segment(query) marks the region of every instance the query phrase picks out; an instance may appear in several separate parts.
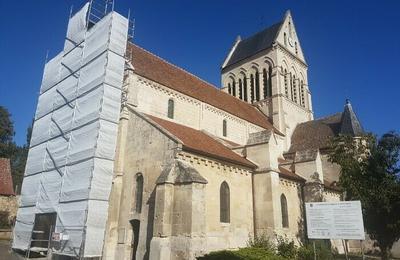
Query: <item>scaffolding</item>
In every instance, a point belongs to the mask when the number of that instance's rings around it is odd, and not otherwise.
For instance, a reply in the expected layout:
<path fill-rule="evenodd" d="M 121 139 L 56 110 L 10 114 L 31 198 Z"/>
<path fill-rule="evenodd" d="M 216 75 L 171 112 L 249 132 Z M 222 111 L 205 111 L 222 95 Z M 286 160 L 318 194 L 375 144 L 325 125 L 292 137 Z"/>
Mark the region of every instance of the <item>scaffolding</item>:
<path fill-rule="evenodd" d="M 21 196 L 13 237 L 13 249 L 32 251 L 32 245 L 37 242 L 50 243 L 51 237 L 38 239 L 44 241 L 33 241 L 40 230 L 35 229 L 35 219 L 38 214 L 55 214 L 55 233 L 64 234 L 67 239 L 62 240 L 62 245 L 59 249 L 49 250 L 56 254 L 82 258 L 101 256 L 108 212 L 109 195 L 111 190 L 124 73 L 126 62 L 126 48 L 128 40 L 129 20 L 114 11 L 114 2 L 109 0 L 91 0 L 70 17 L 63 50 L 46 63 L 36 110 Z"/>

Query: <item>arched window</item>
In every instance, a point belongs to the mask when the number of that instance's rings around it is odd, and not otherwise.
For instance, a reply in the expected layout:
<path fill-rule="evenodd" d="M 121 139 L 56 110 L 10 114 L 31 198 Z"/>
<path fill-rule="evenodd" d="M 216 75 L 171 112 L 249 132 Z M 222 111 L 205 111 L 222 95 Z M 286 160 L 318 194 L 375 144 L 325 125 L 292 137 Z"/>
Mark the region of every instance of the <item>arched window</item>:
<path fill-rule="evenodd" d="M 255 98 L 258 102 L 260 99 L 260 79 L 258 70 L 257 69 L 255 76 Z"/>
<path fill-rule="evenodd" d="M 270 66 L 268 72 L 268 91 L 267 96 L 272 97 L 272 66 Z"/>
<path fill-rule="evenodd" d="M 229 223 L 230 221 L 230 192 L 228 184 L 225 181 L 221 184 L 220 189 L 220 222 L 225 223 Z"/>
<path fill-rule="evenodd" d="M 251 83 L 250 92 L 250 101 L 253 102 L 254 100 L 254 91 L 255 93 L 254 89 L 255 85 L 254 79 L 254 75 L 252 73 L 250 76 L 250 85 Z"/>
<path fill-rule="evenodd" d="M 281 202 L 281 206 L 282 222 L 282 226 L 283 228 L 287 228 L 289 227 L 288 212 L 287 200 L 284 194 L 282 194 L 280 198 Z"/>
<path fill-rule="evenodd" d="M 285 31 L 284 36 L 284 45 L 287 46 L 287 35 Z"/>
<path fill-rule="evenodd" d="M 305 107 L 305 100 L 304 85 L 302 80 L 300 83 L 300 84 L 301 99 L 300 100 L 302 106 Z"/>
<path fill-rule="evenodd" d="M 223 132 L 223 136 L 226 137 L 227 135 L 227 122 L 224 118 L 223 123 L 223 130 L 222 128 Z"/>
<path fill-rule="evenodd" d="M 245 75 L 243 76 L 243 80 L 244 96 L 244 101 L 248 102 L 246 101 L 248 101 L 247 91 L 248 93 L 247 88 L 247 79 Z"/>
<path fill-rule="evenodd" d="M 168 116 L 167 114 L 168 118 L 169 118 L 173 119 L 174 117 L 174 101 L 173 99 L 169 99 L 168 102 Z"/>
<path fill-rule="evenodd" d="M 288 99 L 289 98 L 288 81 L 288 74 L 286 68 L 284 71 L 284 79 L 285 95 Z"/>
<path fill-rule="evenodd" d="M 228 83 L 228 93 L 231 94 L 231 83 Z"/>
<path fill-rule="evenodd" d="M 297 103 L 297 93 L 296 78 L 294 74 L 293 77 L 293 81 L 292 88 L 293 98 L 292 100 Z"/>
<path fill-rule="evenodd" d="M 135 209 L 137 213 L 141 213 L 142 206 L 143 190 L 143 177 L 140 173 L 136 175 L 136 186 L 135 203 Z"/>
<path fill-rule="evenodd" d="M 265 99 L 267 97 L 268 85 L 268 76 L 269 76 L 266 69 L 264 67 L 263 72 L 263 98 Z"/>
<path fill-rule="evenodd" d="M 239 99 L 242 99 L 244 97 L 242 96 L 243 88 L 242 79 L 239 79 L 239 92 L 238 90 L 239 94 L 238 92 L 239 96 Z"/>
<path fill-rule="evenodd" d="M 236 97 L 236 83 L 234 79 L 232 79 L 232 84 L 233 90 L 232 88 L 233 92 L 232 90 L 233 93 L 233 96 Z"/>

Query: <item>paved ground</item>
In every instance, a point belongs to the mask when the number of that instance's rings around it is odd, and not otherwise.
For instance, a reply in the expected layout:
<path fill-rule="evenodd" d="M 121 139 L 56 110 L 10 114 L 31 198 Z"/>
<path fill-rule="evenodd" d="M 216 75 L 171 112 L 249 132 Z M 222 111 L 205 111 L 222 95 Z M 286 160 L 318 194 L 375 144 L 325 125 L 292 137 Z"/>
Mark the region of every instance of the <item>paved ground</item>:
<path fill-rule="evenodd" d="M 10 249 L 11 245 L 10 241 L 6 240 L 0 240 L 0 260 L 19 260 L 24 259 L 21 257 L 16 255 L 16 254 L 13 253 L 12 254 Z"/>

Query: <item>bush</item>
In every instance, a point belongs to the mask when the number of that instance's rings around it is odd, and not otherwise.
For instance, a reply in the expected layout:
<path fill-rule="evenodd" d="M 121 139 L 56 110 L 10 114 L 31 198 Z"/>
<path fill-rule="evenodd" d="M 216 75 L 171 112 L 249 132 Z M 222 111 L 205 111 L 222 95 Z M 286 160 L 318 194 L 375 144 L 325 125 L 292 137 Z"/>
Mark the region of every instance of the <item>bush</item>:
<path fill-rule="evenodd" d="M 269 237 L 265 234 L 260 234 L 262 235 L 256 236 L 253 238 L 250 237 L 247 243 L 248 247 L 258 248 L 262 248 L 268 250 L 266 251 L 275 252 L 275 247 L 274 243 L 271 242 Z"/>
<path fill-rule="evenodd" d="M 199 260 L 286 260 L 286 259 L 282 257 L 277 255 L 270 251 L 263 248 L 249 247 L 246 248 L 242 248 L 236 251 L 226 251 L 228 250 L 213 252 L 204 256 L 196 258 Z"/>
<path fill-rule="evenodd" d="M 315 241 L 315 245 L 316 249 L 317 259 L 332 260 L 334 259 L 334 255 L 331 250 L 331 246 L 325 241 Z M 298 254 L 297 256 L 299 260 L 314 260 L 314 254 L 313 243 L 311 242 L 309 243 L 304 245 L 298 249 Z"/>
<path fill-rule="evenodd" d="M 277 240 L 277 250 L 279 255 L 288 259 L 294 259 L 296 258 L 298 249 L 297 248 L 293 241 L 294 240 L 290 241 L 285 237 L 278 237 Z"/>

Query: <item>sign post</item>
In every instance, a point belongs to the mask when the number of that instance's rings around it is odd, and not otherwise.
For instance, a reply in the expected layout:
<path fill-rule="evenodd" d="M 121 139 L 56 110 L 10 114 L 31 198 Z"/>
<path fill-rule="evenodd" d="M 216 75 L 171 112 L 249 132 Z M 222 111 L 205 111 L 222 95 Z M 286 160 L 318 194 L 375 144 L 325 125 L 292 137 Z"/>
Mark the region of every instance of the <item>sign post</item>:
<path fill-rule="evenodd" d="M 309 239 L 329 239 L 352 240 L 365 240 L 365 235 L 360 201 L 340 201 L 338 202 L 318 202 L 306 203 L 306 211 L 307 233 Z M 346 246 L 343 244 L 345 252 L 347 258 L 347 253 Z"/>

